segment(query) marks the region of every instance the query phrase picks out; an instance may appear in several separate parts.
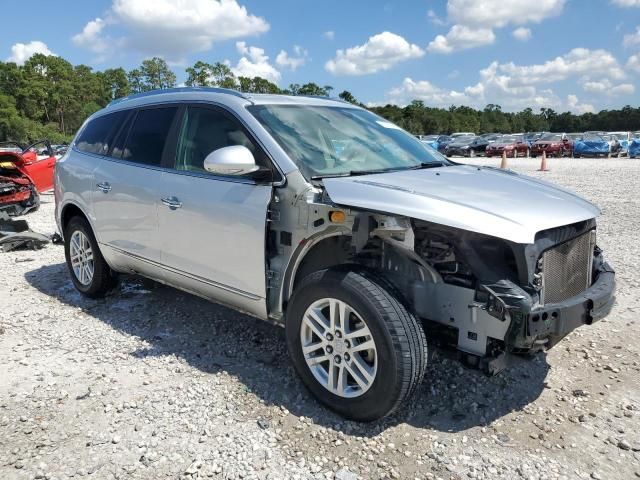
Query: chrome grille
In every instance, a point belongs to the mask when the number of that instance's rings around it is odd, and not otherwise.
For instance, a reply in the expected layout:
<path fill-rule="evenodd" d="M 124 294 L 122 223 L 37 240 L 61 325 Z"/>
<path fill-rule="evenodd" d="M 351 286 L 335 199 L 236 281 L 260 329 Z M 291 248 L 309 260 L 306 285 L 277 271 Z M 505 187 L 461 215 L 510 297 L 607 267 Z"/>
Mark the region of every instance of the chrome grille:
<path fill-rule="evenodd" d="M 541 304 L 558 303 L 577 295 L 587 289 L 592 284 L 592 265 L 595 242 L 595 231 L 591 231 L 574 239 L 559 245 L 543 253 L 542 258 L 542 283 Z"/>

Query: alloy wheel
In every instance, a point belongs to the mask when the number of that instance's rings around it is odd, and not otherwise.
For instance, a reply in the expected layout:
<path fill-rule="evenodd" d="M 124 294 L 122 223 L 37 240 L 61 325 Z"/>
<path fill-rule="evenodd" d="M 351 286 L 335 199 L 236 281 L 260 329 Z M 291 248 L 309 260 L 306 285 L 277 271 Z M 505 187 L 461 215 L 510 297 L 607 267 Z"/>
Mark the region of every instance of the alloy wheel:
<path fill-rule="evenodd" d="M 70 238 L 69 251 L 71 264 L 73 272 L 77 280 L 83 285 L 87 286 L 92 283 L 94 272 L 94 261 L 92 248 L 88 238 L 82 231 L 75 230 Z"/>
<path fill-rule="evenodd" d="M 375 342 L 367 324 L 359 314 L 345 302 L 334 298 L 325 298 L 316 301 L 308 307 L 303 317 L 300 332 L 302 352 L 307 365 L 317 381 L 333 394 L 346 398 L 354 398 L 363 395 L 374 383 L 377 370 L 377 352 Z"/>

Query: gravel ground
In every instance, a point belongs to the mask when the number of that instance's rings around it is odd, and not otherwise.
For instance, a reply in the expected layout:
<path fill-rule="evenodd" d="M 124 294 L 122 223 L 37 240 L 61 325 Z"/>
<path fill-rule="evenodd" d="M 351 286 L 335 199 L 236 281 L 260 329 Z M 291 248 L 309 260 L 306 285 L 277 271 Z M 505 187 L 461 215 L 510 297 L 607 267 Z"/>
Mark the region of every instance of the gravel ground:
<path fill-rule="evenodd" d="M 85 300 L 73 288 L 65 266 L 62 246 L 51 245 L 40 251 L 0 252 L 0 479 L 124 478 L 365 479 L 559 478 L 628 479 L 640 477 L 640 370 L 639 293 L 640 160 L 550 160 L 551 172 L 537 173 L 538 160 L 509 159 L 513 169 L 567 186 L 600 205 L 604 213 L 599 226 L 599 243 L 617 270 L 618 294 L 614 311 L 606 320 L 574 332 L 548 353 L 521 360 L 493 378 L 459 365 L 450 353 L 433 348 L 427 375 L 413 402 L 397 415 L 373 424 L 347 422 L 320 406 L 302 386 L 288 360 L 283 330 L 169 288 L 127 276 L 112 297 L 98 301 Z M 26 216 L 34 231 L 54 233 L 53 197 L 46 195 L 41 210 Z M 477 159 L 473 163 L 498 165 L 501 159 Z"/>

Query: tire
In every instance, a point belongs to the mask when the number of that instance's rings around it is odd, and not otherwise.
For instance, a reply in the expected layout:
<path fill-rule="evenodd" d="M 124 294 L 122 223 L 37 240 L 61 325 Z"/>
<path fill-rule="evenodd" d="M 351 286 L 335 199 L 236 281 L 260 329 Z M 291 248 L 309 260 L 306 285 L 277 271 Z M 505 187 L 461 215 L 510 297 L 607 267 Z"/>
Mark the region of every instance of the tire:
<path fill-rule="evenodd" d="M 556 154 L 557 159 L 558 158 L 562 158 L 564 155 L 564 153 L 562 149 L 559 149 Z"/>
<path fill-rule="evenodd" d="M 76 215 L 68 223 L 64 232 L 64 245 L 66 262 L 75 288 L 82 294 L 90 298 L 102 298 L 117 284 L 117 277 L 105 261 L 99 249 L 97 242 L 90 226 L 85 218 Z M 72 252 L 75 260 L 78 256 L 79 249 L 83 251 L 81 257 L 83 261 L 75 264 L 76 270 L 72 262 Z"/>
<path fill-rule="evenodd" d="M 476 157 L 476 153 L 475 150 L 471 149 L 469 151 L 469 158 L 474 158 Z"/>
<path fill-rule="evenodd" d="M 346 418 L 359 421 L 370 421 L 382 418 L 396 411 L 411 395 L 423 379 L 427 361 L 427 344 L 423 328 L 419 322 L 404 306 L 393 293 L 395 289 L 383 279 L 366 270 L 333 268 L 312 273 L 303 280 L 292 296 L 286 314 L 286 333 L 288 349 L 294 365 L 304 384 L 320 402 Z M 340 330 L 321 327 L 334 325 L 329 314 L 331 302 L 345 304 L 351 311 L 348 316 L 351 327 Z M 369 380 L 362 374 L 358 383 L 354 374 L 356 363 L 367 366 Z M 366 356 L 351 349 L 365 344 L 373 344 L 373 350 L 366 350 Z M 307 345 L 307 358 L 328 358 L 311 366 L 303 352 L 303 342 Z M 347 342 L 350 337 L 354 345 L 339 348 L 342 339 Z M 371 334 L 358 339 L 353 332 L 365 331 Z M 329 389 L 329 372 L 332 368 L 336 373 Z M 315 328 L 309 328 L 309 318 L 320 318 L 322 322 L 313 321 Z M 313 317 L 312 311 L 321 312 L 321 316 Z M 339 388 L 341 377 L 346 379 Z M 313 350 L 316 343 L 321 346 Z"/>

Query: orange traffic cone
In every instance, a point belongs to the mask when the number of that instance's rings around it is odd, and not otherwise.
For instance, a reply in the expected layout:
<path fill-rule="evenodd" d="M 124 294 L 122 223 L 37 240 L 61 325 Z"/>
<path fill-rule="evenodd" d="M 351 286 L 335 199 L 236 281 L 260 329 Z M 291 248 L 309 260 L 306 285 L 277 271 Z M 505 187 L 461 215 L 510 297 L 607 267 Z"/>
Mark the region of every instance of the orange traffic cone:
<path fill-rule="evenodd" d="M 542 155 L 541 165 L 539 170 L 537 171 L 541 171 L 544 172 L 549 171 L 549 169 L 547 165 L 546 151 L 543 150 Z"/>
<path fill-rule="evenodd" d="M 502 155 L 502 157 L 500 167 L 502 169 L 506 169 L 508 168 L 507 163 L 506 151 L 503 150 Z"/>

